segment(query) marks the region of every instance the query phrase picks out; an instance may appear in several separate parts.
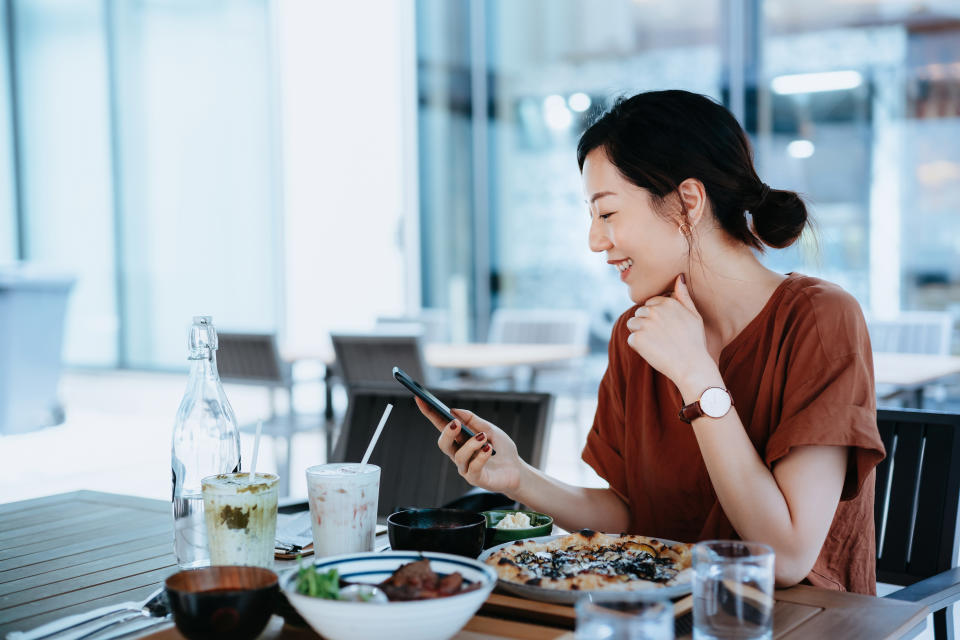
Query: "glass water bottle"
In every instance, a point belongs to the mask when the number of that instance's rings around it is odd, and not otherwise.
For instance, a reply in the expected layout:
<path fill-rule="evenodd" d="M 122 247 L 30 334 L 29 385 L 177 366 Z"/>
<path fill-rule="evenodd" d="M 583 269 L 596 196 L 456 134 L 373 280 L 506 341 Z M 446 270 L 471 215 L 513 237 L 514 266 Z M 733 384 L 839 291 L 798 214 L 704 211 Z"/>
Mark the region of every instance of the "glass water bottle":
<path fill-rule="evenodd" d="M 195 316 L 189 333 L 188 344 L 191 367 L 186 389 L 177 414 L 172 439 L 172 493 L 174 532 L 174 551 L 178 564 L 183 568 L 202 566 L 209 564 L 201 484 L 202 477 L 221 473 L 238 472 L 240 468 L 240 444 L 237 420 L 220 382 L 216 364 L 217 338 L 210 316 Z"/>

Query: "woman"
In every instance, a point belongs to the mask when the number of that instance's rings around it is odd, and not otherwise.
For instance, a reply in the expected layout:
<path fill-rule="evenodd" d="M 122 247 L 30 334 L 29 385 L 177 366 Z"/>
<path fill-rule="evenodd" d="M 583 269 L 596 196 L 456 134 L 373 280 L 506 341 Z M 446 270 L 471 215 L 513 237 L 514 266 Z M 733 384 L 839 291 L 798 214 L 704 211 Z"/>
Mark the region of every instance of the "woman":
<path fill-rule="evenodd" d="M 876 424 L 872 360 L 867 330 L 857 301 L 835 285 L 795 273 L 785 276 L 766 269 L 754 254 L 766 245 L 779 248 L 795 242 L 807 223 L 806 207 L 795 192 L 770 189 L 756 174 L 747 137 L 730 113 L 706 97 L 682 91 L 647 92 L 618 102 L 581 136 L 577 154 L 590 217 L 589 245 L 617 269 L 635 305 L 619 318 L 610 337 L 608 368 L 600 385 L 597 412 L 582 457 L 609 483 L 608 489 L 574 487 L 552 478 L 521 460 L 512 441 L 494 425 L 464 410 L 455 413 L 477 436 L 461 444 L 458 421 L 447 425 L 419 405 L 442 433 L 438 444 L 469 482 L 553 515 L 563 528 L 635 533 L 685 541 L 737 537 L 769 544 L 776 552 L 775 578 L 779 587 L 804 582 L 835 589 L 875 594 L 874 468 L 885 454 Z"/>

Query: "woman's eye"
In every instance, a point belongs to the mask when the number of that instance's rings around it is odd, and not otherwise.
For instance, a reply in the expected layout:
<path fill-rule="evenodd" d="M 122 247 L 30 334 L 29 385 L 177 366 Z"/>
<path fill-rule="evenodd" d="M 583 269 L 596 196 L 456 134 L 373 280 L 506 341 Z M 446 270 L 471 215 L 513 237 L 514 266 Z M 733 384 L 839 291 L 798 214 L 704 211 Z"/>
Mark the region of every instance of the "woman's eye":
<path fill-rule="evenodd" d="M 616 212 L 610 212 L 612 213 L 601 214 L 598 216 L 600 220 L 605 221 Z"/>

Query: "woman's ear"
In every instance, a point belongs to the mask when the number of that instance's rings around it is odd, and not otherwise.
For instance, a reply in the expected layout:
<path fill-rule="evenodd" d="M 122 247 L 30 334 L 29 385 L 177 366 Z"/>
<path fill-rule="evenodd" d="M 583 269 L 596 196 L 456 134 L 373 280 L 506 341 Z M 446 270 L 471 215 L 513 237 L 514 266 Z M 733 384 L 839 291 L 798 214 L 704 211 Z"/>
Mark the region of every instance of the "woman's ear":
<path fill-rule="evenodd" d="M 707 200 L 705 188 L 702 182 L 694 178 L 689 178 L 681 182 L 677 189 L 677 193 L 686 212 L 686 219 L 681 221 L 687 223 L 692 227 L 697 225 L 702 218 L 707 208 Z"/>

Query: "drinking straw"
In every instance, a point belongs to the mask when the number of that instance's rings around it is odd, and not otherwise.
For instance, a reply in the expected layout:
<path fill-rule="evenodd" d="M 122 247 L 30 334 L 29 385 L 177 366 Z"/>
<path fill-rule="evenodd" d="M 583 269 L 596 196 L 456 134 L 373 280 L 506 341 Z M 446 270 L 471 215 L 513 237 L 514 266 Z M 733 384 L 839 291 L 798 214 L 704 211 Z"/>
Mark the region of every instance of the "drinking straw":
<path fill-rule="evenodd" d="M 258 421 L 256 431 L 251 463 L 248 479 L 248 483 L 252 483 L 254 479 L 261 433 L 262 429 L 262 421 Z"/>
<path fill-rule="evenodd" d="M 365 466 L 367 463 L 371 455 L 377 441 L 380 436 L 389 415 L 392 410 L 393 406 L 392 404 L 387 404 L 384 412 L 361 461 L 361 466 Z"/>

